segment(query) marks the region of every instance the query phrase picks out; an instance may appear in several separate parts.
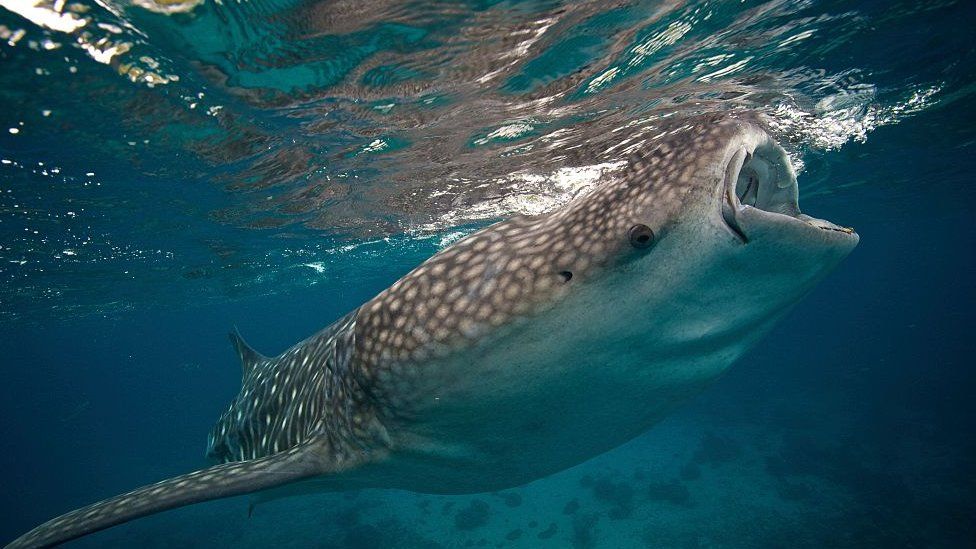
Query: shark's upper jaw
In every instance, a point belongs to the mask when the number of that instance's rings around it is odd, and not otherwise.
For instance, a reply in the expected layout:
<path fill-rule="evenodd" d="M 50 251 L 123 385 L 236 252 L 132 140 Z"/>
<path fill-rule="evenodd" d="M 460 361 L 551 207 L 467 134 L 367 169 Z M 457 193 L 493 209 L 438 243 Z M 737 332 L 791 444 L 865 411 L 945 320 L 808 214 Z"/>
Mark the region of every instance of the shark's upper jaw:
<path fill-rule="evenodd" d="M 752 128 L 733 144 L 731 158 L 726 166 L 722 189 L 722 217 L 729 230 L 744 243 L 750 242 L 750 224 L 785 224 L 804 227 L 812 233 L 824 231 L 833 233 L 827 240 L 842 245 L 857 244 L 858 237 L 852 228 L 845 227 L 801 213 L 798 203 L 798 188 L 795 174 L 786 152 L 765 133 L 757 128 Z M 823 240 L 824 234 L 819 234 L 817 240 Z"/>

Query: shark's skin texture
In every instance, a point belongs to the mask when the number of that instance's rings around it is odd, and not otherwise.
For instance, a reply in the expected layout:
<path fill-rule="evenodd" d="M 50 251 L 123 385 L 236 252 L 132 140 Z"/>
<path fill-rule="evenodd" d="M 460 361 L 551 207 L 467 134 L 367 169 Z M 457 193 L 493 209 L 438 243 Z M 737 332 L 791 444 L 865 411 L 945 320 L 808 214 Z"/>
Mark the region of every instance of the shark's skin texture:
<path fill-rule="evenodd" d="M 800 214 L 795 175 L 784 152 L 757 124 L 728 117 L 705 116 L 668 133 L 629 160 L 628 167 L 586 195 L 546 215 L 511 219 L 488 227 L 443 250 L 359 308 L 275 358 L 264 358 L 233 337 L 245 368 L 242 391 L 211 432 L 209 456 L 225 463 L 130 492 L 56 518 L 15 540 L 8 547 L 47 547 L 151 513 L 192 503 L 283 486 L 305 490 L 387 487 L 432 493 L 474 493 L 520 485 L 587 460 L 637 436 L 720 375 L 858 244 L 858 236 L 851 230 Z"/>

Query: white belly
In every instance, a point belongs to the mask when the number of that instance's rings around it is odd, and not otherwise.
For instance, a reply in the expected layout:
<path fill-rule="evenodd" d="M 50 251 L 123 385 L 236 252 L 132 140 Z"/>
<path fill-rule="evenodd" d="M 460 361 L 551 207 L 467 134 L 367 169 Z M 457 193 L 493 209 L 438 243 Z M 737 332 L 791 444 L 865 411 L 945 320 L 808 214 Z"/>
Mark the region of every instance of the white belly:
<path fill-rule="evenodd" d="M 431 384 L 421 390 L 414 413 L 404 423 L 389 426 L 396 447 L 387 462 L 365 468 L 358 484 L 401 488 L 420 492 L 461 493 L 490 491 L 523 484 L 572 466 L 618 446 L 640 434 L 714 380 L 766 331 L 753 325 L 738 330 L 732 320 L 706 328 L 704 333 L 688 333 L 686 328 L 674 329 L 678 319 L 664 317 L 660 326 L 646 324 L 635 330 L 620 326 L 614 317 L 631 324 L 634 315 L 619 309 L 628 305 L 600 302 L 606 294 L 593 291 L 593 299 L 577 299 L 539 317 L 517 323 L 502 334 L 448 358 L 428 365 Z M 593 318 L 609 318 L 608 322 L 593 322 Z"/>

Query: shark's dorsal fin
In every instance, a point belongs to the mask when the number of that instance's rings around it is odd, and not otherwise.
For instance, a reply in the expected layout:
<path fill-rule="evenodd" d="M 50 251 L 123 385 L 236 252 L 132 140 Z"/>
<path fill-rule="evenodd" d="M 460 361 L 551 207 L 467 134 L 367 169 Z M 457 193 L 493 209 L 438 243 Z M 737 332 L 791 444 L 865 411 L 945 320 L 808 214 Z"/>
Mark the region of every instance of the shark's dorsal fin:
<path fill-rule="evenodd" d="M 229 337 L 242 363 L 243 375 L 246 376 L 249 374 L 256 364 L 268 360 L 265 356 L 252 349 L 243 339 L 235 326 L 234 330 L 229 333 Z"/>

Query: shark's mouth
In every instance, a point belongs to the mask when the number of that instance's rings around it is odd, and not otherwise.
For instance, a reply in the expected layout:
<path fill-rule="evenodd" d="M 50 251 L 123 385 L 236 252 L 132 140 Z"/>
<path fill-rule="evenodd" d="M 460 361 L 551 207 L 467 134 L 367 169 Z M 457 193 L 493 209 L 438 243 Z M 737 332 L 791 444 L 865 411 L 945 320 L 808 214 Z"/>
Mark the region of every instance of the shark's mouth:
<path fill-rule="evenodd" d="M 722 206 L 722 216 L 729 229 L 744 243 L 750 242 L 748 231 L 740 221 L 743 212 L 752 208 L 778 221 L 800 222 L 820 230 L 854 235 L 855 230 L 801 213 L 798 204 L 798 187 L 794 170 L 785 151 L 762 131 L 756 135 L 750 135 L 739 144 L 740 148 L 734 152 L 726 168 Z"/>

